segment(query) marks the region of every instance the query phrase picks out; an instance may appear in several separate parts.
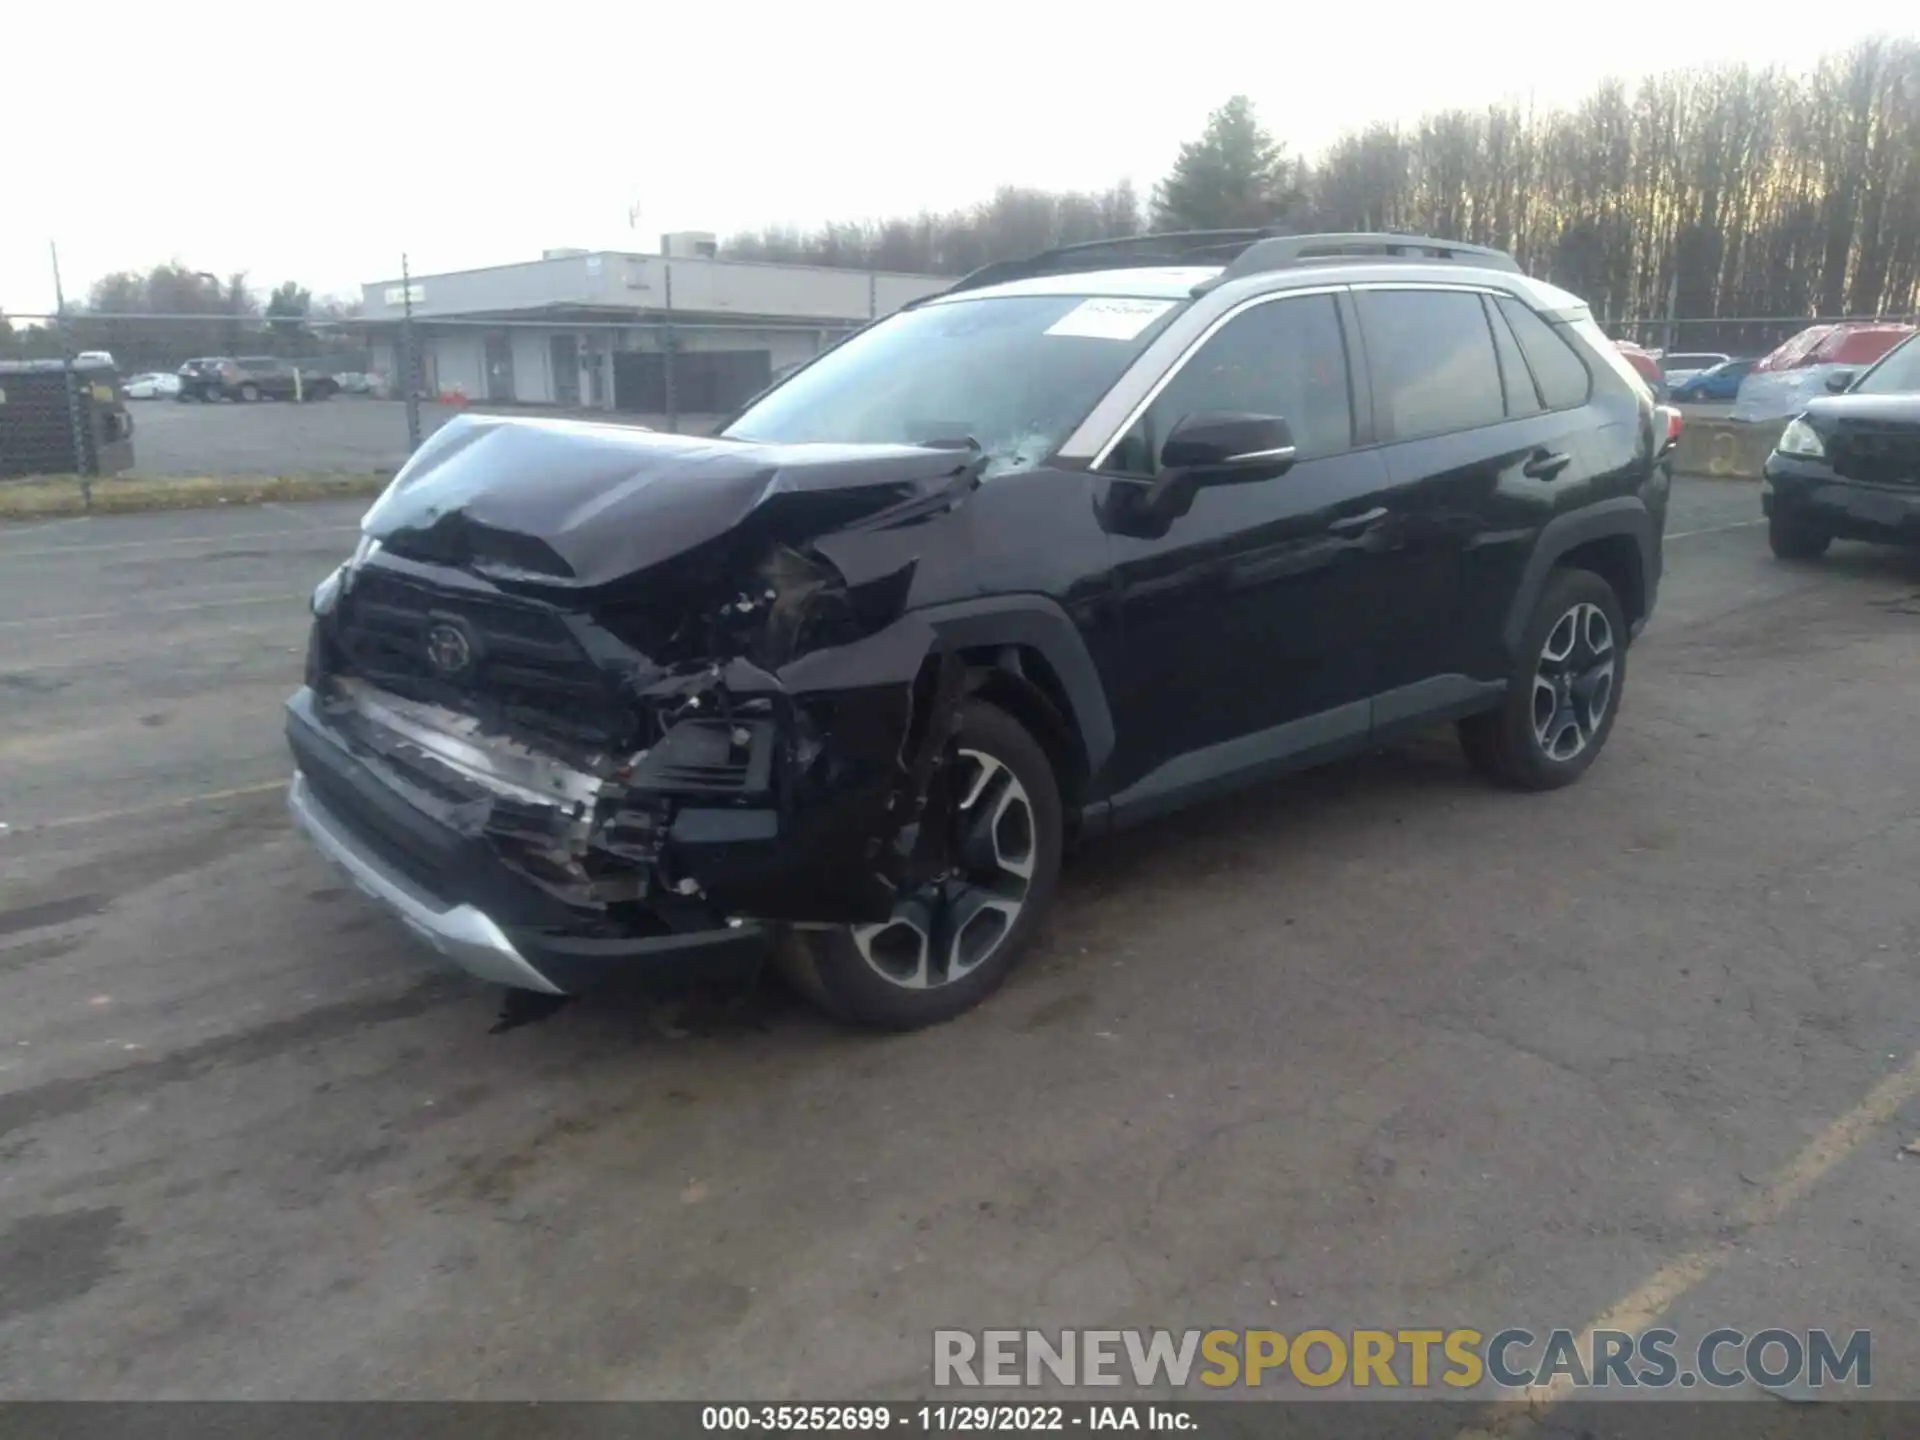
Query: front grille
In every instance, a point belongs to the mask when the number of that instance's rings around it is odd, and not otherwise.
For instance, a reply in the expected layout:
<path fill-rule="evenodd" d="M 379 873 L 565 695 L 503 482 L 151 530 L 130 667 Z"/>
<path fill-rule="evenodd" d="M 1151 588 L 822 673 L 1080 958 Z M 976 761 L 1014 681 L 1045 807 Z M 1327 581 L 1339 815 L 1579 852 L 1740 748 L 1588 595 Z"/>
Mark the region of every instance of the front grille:
<path fill-rule="evenodd" d="M 1836 473 L 1844 478 L 1875 484 L 1913 487 L 1920 486 L 1920 429 L 1868 429 L 1847 427 L 1835 435 L 1831 447 L 1831 462 Z"/>
<path fill-rule="evenodd" d="M 617 701 L 605 673 L 592 663 L 562 614 L 547 607 L 495 595 L 440 588 L 371 568 L 357 572 L 339 604 L 335 641 L 347 671 L 395 693 L 597 747 L 621 736 L 631 718 Z M 434 661 L 433 638 L 441 621 L 452 625 L 470 645 L 468 663 L 452 673 Z"/>

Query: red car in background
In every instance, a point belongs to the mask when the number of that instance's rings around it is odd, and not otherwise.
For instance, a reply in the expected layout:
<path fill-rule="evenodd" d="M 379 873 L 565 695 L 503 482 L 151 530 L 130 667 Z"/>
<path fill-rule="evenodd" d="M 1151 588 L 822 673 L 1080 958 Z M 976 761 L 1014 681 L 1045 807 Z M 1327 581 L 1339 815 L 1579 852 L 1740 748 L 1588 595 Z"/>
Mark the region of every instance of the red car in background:
<path fill-rule="evenodd" d="M 1742 381 L 1731 417 L 1750 423 L 1783 421 L 1797 415 L 1809 401 L 1825 393 L 1831 384 L 1845 383 L 1837 377 L 1862 371 L 1916 331 L 1913 325 L 1891 321 L 1835 322 L 1805 328 L 1764 357 Z"/>
<path fill-rule="evenodd" d="M 1846 365 L 1864 369 L 1879 359 L 1902 340 L 1915 332 L 1915 326 L 1896 322 L 1841 322 L 1808 327 L 1784 342 L 1755 365 L 1755 373 L 1766 373 L 1818 365 Z"/>
<path fill-rule="evenodd" d="M 1621 354 L 1648 385 L 1657 400 L 1666 399 L 1666 379 L 1660 366 L 1658 352 L 1650 351 L 1630 341 L 1616 340 L 1614 344 Z"/>

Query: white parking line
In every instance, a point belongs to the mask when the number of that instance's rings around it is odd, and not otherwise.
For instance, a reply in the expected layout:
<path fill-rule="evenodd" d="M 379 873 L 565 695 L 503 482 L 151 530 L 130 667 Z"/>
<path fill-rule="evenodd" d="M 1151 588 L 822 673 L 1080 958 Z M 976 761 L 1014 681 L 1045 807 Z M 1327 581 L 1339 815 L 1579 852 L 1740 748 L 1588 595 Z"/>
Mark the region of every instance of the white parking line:
<path fill-rule="evenodd" d="M 285 789 L 289 782 L 285 777 L 261 783 L 193 794 L 178 798 L 111 810 L 61 817 L 35 822 L 24 822 L 10 827 L 12 835 L 23 835 L 34 831 L 68 828 L 125 819 L 165 811 L 244 798 Z"/>
<path fill-rule="evenodd" d="M 260 508 L 285 517 L 299 525 L 304 530 L 322 532 L 336 530 L 344 527 L 321 523 L 311 519 L 294 509 L 276 502 L 261 502 Z"/>
<path fill-rule="evenodd" d="M 1682 532 L 1678 532 L 1666 535 L 1665 539 L 1671 541 L 1723 533 L 1765 524 L 1767 520 L 1763 517 L 1723 525 Z"/>
<path fill-rule="evenodd" d="M 358 533 L 358 522 L 342 524 L 312 524 L 303 528 L 268 531 L 248 531 L 202 535 L 157 538 L 147 540 L 112 542 L 93 545 L 56 546 L 37 550 L 1 550 L 8 560 L 54 556 L 93 554 L 99 552 L 198 544 L 212 544 L 291 537 L 310 538 L 316 534 L 333 533 Z"/>
<path fill-rule="evenodd" d="M 45 522 L 10 526 L 0 530 L 0 540 L 7 540 L 19 535 L 37 534 L 85 522 L 92 517 L 81 515 Z"/>
<path fill-rule="evenodd" d="M 235 598 L 166 606 L 151 606 L 138 609 L 70 615 L 59 615 L 7 620 L 0 620 L 0 628 L 10 628 L 144 618 L 152 615 L 186 613 L 222 608 L 296 602 L 304 605 L 310 602 L 310 596 L 279 589 Z"/>

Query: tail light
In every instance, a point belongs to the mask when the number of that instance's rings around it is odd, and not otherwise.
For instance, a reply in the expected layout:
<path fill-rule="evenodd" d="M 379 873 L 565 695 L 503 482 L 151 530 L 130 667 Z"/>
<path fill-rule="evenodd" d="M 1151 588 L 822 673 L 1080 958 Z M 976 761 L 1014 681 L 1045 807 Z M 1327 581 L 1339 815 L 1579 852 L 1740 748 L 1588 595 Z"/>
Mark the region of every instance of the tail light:
<path fill-rule="evenodd" d="M 1684 415 L 1677 407 L 1664 406 L 1656 406 L 1656 417 L 1658 422 L 1664 424 L 1664 434 L 1659 447 L 1661 455 L 1669 453 L 1677 446 L 1684 429 Z"/>

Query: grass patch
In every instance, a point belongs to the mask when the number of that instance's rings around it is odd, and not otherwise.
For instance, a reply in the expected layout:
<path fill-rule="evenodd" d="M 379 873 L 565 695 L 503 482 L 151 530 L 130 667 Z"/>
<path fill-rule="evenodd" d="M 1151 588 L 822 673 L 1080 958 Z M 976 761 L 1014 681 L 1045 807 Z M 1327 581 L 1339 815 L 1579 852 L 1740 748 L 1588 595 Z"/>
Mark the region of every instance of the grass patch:
<path fill-rule="evenodd" d="M 103 477 L 90 481 L 90 494 L 79 478 L 65 477 L 0 482 L 0 519 L 27 519 L 284 502 L 311 501 L 377 496 L 388 484 L 390 475 L 334 473 L 269 477 Z"/>

